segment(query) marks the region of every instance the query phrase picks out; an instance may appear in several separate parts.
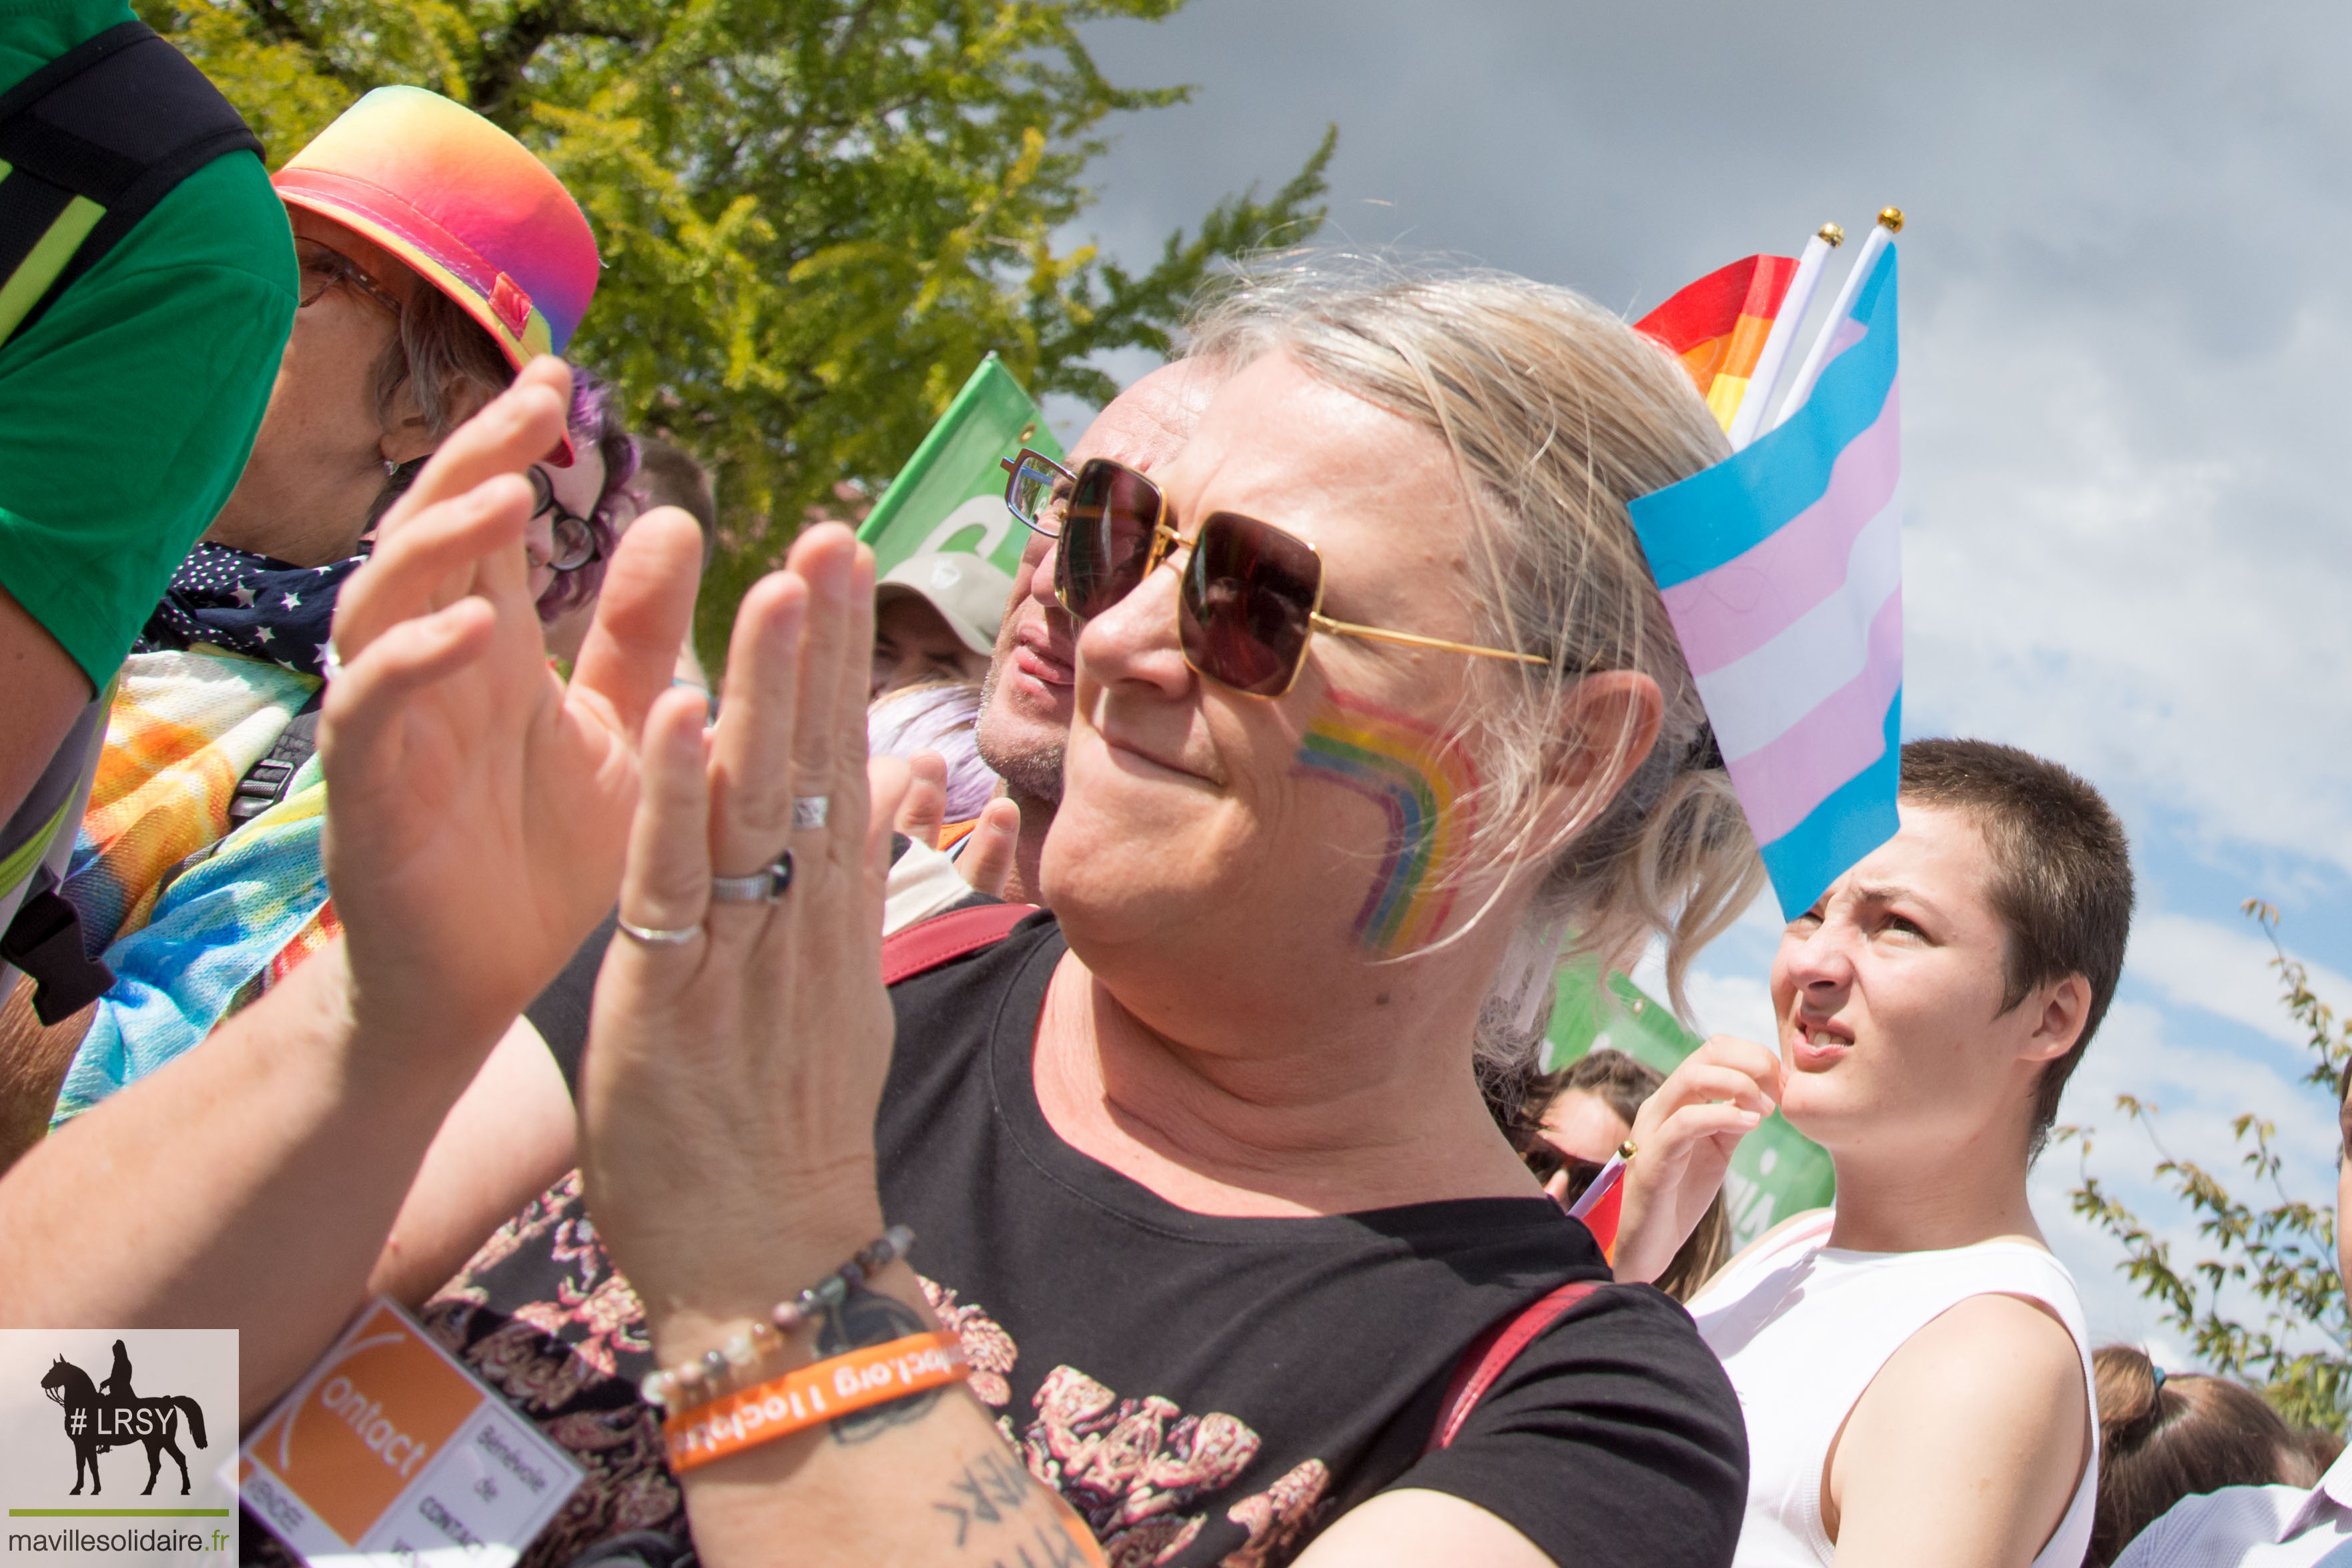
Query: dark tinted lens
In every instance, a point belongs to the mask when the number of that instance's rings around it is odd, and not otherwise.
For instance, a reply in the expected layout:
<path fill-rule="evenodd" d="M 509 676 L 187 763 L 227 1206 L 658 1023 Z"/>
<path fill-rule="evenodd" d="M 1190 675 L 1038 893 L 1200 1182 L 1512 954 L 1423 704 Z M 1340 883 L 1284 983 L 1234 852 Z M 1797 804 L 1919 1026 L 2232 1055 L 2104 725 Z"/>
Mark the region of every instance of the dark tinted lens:
<path fill-rule="evenodd" d="M 1581 1198 L 1604 1168 L 1603 1164 L 1573 1156 L 1562 1156 L 1559 1164 L 1569 1172 L 1568 1180 L 1559 1200 L 1563 1209 L 1572 1206 L 1577 1200 Z"/>
<path fill-rule="evenodd" d="M 1279 697 L 1291 684 L 1306 651 L 1319 581 L 1320 561 L 1304 542 L 1268 525 L 1232 513 L 1215 513 L 1203 521 L 1187 565 L 1180 600 L 1180 633 L 1184 652 L 1196 670 L 1252 696 Z"/>
<path fill-rule="evenodd" d="M 1058 535 L 1057 586 L 1065 607 L 1082 620 L 1099 615 L 1130 593 L 1147 573 L 1160 511 L 1159 491 L 1142 476 L 1106 459 L 1092 459 L 1078 471 Z"/>

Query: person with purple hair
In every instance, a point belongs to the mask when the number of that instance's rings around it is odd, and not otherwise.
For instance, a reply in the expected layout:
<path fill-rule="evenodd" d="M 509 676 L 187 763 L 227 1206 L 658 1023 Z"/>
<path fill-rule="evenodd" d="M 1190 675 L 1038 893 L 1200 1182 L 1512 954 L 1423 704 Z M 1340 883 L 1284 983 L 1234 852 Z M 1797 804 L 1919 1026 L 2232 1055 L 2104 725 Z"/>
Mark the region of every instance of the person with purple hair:
<path fill-rule="evenodd" d="M 569 423 L 574 462 L 569 468 L 534 465 L 532 483 L 544 502 L 527 538 L 537 584 L 541 565 L 551 579 L 539 596 L 537 607 L 551 652 L 569 661 L 577 652 L 619 532 L 634 516 L 639 503 L 630 487 L 639 467 L 639 447 L 623 421 L 616 387 L 594 373 L 575 365 Z M 567 540 L 576 551 L 583 542 L 588 554 L 575 566 L 553 564 L 572 558 L 562 548 Z"/>

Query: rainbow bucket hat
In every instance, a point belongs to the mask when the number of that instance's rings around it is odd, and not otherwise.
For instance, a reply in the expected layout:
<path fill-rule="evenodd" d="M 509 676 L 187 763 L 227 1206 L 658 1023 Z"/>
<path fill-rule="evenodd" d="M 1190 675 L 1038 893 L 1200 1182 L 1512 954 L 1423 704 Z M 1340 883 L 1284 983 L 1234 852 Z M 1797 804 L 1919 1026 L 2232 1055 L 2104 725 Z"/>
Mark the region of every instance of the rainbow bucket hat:
<path fill-rule="evenodd" d="M 411 86 L 372 89 L 289 161 L 272 178 L 280 199 L 344 225 L 393 252 L 485 328 L 518 370 L 537 353 L 562 353 L 576 330 L 594 291 L 600 262 L 593 233 L 580 208 L 552 172 L 521 143 L 478 114 L 438 94 Z"/>

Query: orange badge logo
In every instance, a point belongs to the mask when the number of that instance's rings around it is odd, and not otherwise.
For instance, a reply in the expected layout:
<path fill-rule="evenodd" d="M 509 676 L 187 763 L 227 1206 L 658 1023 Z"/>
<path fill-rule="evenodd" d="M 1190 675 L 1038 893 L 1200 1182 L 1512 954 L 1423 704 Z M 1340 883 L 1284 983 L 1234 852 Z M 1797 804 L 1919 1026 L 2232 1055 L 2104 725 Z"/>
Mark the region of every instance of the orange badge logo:
<path fill-rule="evenodd" d="M 438 1451 L 481 1406 L 482 1394 L 389 1308 L 378 1305 L 364 1328 L 339 1355 L 320 1367 L 301 1397 L 279 1409 L 252 1445 L 252 1454 L 312 1507 L 319 1518 L 347 1542 L 357 1542 L 395 1501 L 426 1459 Z"/>

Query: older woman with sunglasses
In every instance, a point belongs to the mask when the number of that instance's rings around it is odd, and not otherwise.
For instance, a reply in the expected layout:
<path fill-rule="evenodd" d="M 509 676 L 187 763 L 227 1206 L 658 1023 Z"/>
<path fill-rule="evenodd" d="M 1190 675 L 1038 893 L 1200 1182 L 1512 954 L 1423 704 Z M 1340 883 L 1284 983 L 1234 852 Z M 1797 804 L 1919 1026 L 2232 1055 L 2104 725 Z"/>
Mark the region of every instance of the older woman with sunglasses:
<path fill-rule="evenodd" d="M 1042 864 L 1055 917 L 922 929 L 877 949 L 889 772 L 870 799 L 856 746 L 871 566 L 838 531 L 812 531 L 741 609 L 717 731 L 684 701 L 658 705 L 646 731 L 646 784 L 583 1084 L 584 1171 L 518 1218 L 425 1312 L 443 1341 L 575 1444 L 591 1480 L 531 1559 L 552 1565 L 623 1531 L 654 1529 L 712 1563 L 795 1562 L 1319 1563 L 1728 1561 L 1745 1468 L 1738 1410 L 1680 1312 L 1652 1291 L 1599 1288 L 1546 1322 L 1455 1419 L 1442 1420 L 1483 1335 L 1562 1287 L 1606 1280 L 1588 1237 L 1550 1206 L 1487 1113 L 1479 1085 L 1528 1073 L 1565 929 L 1616 957 L 1664 926 L 1682 958 L 1752 889 L 1752 850 L 1719 774 L 1699 772 L 1701 710 L 1625 521 L 1624 501 L 1706 465 L 1721 437 L 1669 358 L 1571 295 L 1499 279 L 1364 289 L 1288 280 L 1204 322 L 1197 350 L 1234 372 L 1181 456 L 1150 478 L 1097 461 L 1013 504 L 1055 534 L 1059 596 L 1084 624 L 1064 797 Z M 825 1424 L 814 1397 L 884 1387 L 917 1391 Z"/>
<path fill-rule="evenodd" d="M 1565 930 L 1615 958 L 1662 928 L 1679 963 L 1752 888 L 1753 851 L 1719 775 L 1700 771 L 1702 711 L 1626 520 L 1626 501 L 1706 466 L 1724 441 L 1671 357 L 1574 295 L 1501 278 L 1361 287 L 1292 277 L 1255 290 L 1203 325 L 1198 348 L 1235 371 L 1158 483 L 1074 484 L 1056 570 L 1083 626 L 1065 795 L 1042 864 L 1055 917 L 960 916 L 882 944 L 880 897 L 902 767 L 861 755 L 873 565 L 841 528 L 814 528 L 740 607 L 716 730 L 690 696 L 654 700 L 637 750 L 644 777 L 583 1079 L 584 1186 L 566 1183 L 505 1229 L 426 1314 L 431 1329 L 583 1460 L 591 1479 L 526 1561 L 559 1565 L 604 1537 L 688 1526 L 702 1562 L 1347 1564 L 1728 1562 L 1746 1483 L 1740 1412 L 1684 1314 L 1650 1289 L 1613 1286 L 1591 1239 L 1550 1205 L 1488 1115 L 1479 1082 L 1528 1070 Z M 257 1017 L 212 1069 L 313 1075 L 226 1212 L 181 1213 L 178 1279 L 253 1244 L 260 1209 L 321 1238 L 304 1268 L 327 1270 L 325 1202 L 366 1191 L 354 1163 L 414 1161 L 446 1099 L 362 1100 L 399 1052 L 431 1083 L 463 1081 L 500 1005 L 520 1006 L 599 913 L 600 851 L 502 838 L 503 786 L 437 826 L 414 868 L 351 845 L 350 1011 L 274 995 L 276 1023 L 331 1043 L 265 1058 Z M 541 788 L 535 757 L 630 700 L 551 713 L 524 680 L 508 514 L 458 493 L 454 458 L 337 629 L 347 670 L 328 708 L 338 803 L 383 773 L 405 735 L 453 749 L 454 773 Z M 399 925 L 476 842 L 507 871 L 484 898 L 536 912 L 509 940 Z M 250 1395 L 286 1386 L 332 1331 L 317 1312 L 243 1313 Z M 610 639 L 582 679 L 644 696 L 672 626 Z M 348 1128 L 366 1124 L 324 1196 L 279 1202 Z M 468 549 L 489 614 L 424 593 Z M 360 797 L 397 843 L 412 813 L 379 786 Z M 89 1274 L 40 1287 L 47 1311 L 88 1305 Z M 669 531 L 637 526 L 620 563 L 650 561 Z M 571 783 L 610 816 L 612 768 Z M 346 1292 L 364 1249 L 334 1238 Z M 118 1281 L 110 1306 L 155 1299 Z"/>

